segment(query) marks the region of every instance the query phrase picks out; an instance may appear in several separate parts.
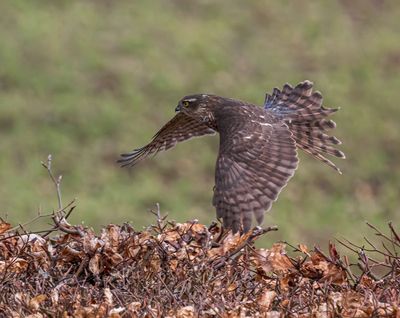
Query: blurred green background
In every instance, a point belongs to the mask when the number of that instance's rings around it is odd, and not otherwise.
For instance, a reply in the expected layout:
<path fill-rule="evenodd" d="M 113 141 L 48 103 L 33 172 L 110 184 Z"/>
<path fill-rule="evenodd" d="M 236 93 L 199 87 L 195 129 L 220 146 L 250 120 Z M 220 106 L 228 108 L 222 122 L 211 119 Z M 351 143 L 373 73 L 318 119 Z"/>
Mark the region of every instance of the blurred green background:
<path fill-rule="evenodd" d="M 323 94 L 326 106 L 342 108 L 333 118 L 337 123 L 336 136 L 343 140 L 347 161 L 335 160 L 344 173 L 342 177 L 326 166 L 302 153 L 300 168 L 266 218 L 265 224 L 277 224 L 281 230 L 269 235 L 267 240 L 274 241 L 281 239 L 297 242 L 324 244 L 336 235 L 359 241 L 366 230 L 365 219 L 378 226 L 393 220 L 400 227 L 400 171 L 399 167 L 400 155 L 400 4 L 397 0 L 321 1 L 115 1 L 13 1 L 0 1 L 0 214 L 15 224 L 29 220 L 40 210 L 45 212 L 57 207 L 54 188 L 40 162 L 53 153 L 55 173 L 63 175 L 62 189 L 64 204 L 77 197 L 78 206 L 72 217 L 72 222 L 82 222 L 97 229 L 102 225 L 130 221 L 138 229 L 155 221 L 148 211 L 159 201 L 162 212 L 179 221 L 196 218 L 207 224 L 216 218 L 211 202 L 218 137 L 206 137 L 181 144 L 172 150 L 141 163 L 133 169 L 120 169 L 115 162 L 119 154 L 145 144 L 161 126 L 173 116 L 176 103 L 182 96 L 192 93 L 207 92 L 262 104 L 266 92 L 287 82 L 294 84 L 309 78 Z"/>

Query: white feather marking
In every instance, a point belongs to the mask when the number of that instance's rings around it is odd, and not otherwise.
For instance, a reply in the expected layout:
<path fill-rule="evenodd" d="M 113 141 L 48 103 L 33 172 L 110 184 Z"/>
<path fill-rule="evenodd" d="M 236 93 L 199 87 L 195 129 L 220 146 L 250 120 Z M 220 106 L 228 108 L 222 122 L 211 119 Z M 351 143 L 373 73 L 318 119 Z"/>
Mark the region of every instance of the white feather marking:
<path fill-rule="evenodd" d="M 263 126 L 268 126 L 272 127 L 272 125 L 268 123 L 262 123 L 258 121 L 252 120 L 250 121 L 253 123 L 259 124 Z"/>
<path fill-rule="evenodd" d="M 262 126 L 268 126 L 272 127 L 272 125 L 268 123 L 261 123 Z"/>

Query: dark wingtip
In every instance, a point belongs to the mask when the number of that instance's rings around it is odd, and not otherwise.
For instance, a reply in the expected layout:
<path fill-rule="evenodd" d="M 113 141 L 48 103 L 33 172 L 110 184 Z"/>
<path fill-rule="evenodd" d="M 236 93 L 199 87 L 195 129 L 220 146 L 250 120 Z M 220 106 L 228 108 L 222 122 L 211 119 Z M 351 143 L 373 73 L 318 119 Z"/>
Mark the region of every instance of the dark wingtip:
<path fill-rule="evenodd" d="M 132 155 L 132 153 L 124 153 L 119 155 L 122 157 L 128 157 Z M 124 159 L 120 159 L 118 160 L 122 160 Z"/>
<path fill-rule="evenodd" d="M 123 168 L 129 165 L 130 164 L 129 160 L 128 160 L 124 158 L 119 158 L 121 159 L 116 160 L 116 164 L 117 163 L 119 164 L 121 168 Z M 122 157 L 122 154 L 121 155 Z"/>
<path fill-rule="evenodd" d="M 115 161 L 119 164 L 121 168 L 129 166 L 133 166 L 136 164 L 135 155 L 134 155 L 131 153 L 124 153 L 119 155 L 122 157 Z"/>
<path fill-rule="evenodd" d="M 122 157 L 117 160 L 117 163 L 121 164 L 121 167 L 132 166 L 133 166 L 142 159 L 142 158 L 146 153 L 146 148 L 144 147 L 136 149 L 135 148 L 132 152 L 126 153 L 124 153 L 120 155 Z"/>

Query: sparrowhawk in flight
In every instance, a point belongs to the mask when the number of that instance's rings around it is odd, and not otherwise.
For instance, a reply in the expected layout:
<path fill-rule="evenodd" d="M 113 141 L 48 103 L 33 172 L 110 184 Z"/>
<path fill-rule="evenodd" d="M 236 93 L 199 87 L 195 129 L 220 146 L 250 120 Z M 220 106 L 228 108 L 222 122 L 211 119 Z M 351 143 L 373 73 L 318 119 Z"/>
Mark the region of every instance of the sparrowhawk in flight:
<path fill-rule="evenodd" d="M 324 108 L 322 104 L 322 95 L 317 91 L 312 92 L 313 83 L 306 80 L 293 87 L 286 83 L 282 90 L 275 88 L 271 94 L 266 94 L 263 108 L 247 102 L 208 94 L 199 94 L 186 96 L 180 100 L 175 110 L 177 114 L 155 134 L 151 142 L 145 146 L 122 155 L 120 162 L 122 166 L 132 166 L 144 158 L 175 146 L 179 142 L 195 137 L 220 133 L 220 143 L 215 172 L 215 183 L 213 201 L 218 218 L 222 218 L 224 227 L 236 232 L 240 230 L 247 232 L 251 227 L 253 215 L 259 224 L 263 221 L 264 213 L 268 211 L 282 189 L 293 175 L 298 165 L 297 147 L 330 166 L 340 173 L 335 164 L 325 157 L 325 154 L 345 159 L 344 153 L 334 147 L 342 142 L 325 132 L 336 127 L 336 123 L 326 118 L 338 109 Z"/>

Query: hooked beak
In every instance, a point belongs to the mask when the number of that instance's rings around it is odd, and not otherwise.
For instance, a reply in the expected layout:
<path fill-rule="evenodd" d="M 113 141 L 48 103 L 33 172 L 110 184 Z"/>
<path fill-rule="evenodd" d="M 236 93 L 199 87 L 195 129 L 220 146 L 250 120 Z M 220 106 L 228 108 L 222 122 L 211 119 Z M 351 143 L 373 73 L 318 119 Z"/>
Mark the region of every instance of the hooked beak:
<path fill-rule="evenodd" d="M 175 112 L 177 112 L 181 111 L 181 106 L 182 105 L 178 104 L 175 109 Z"/>

